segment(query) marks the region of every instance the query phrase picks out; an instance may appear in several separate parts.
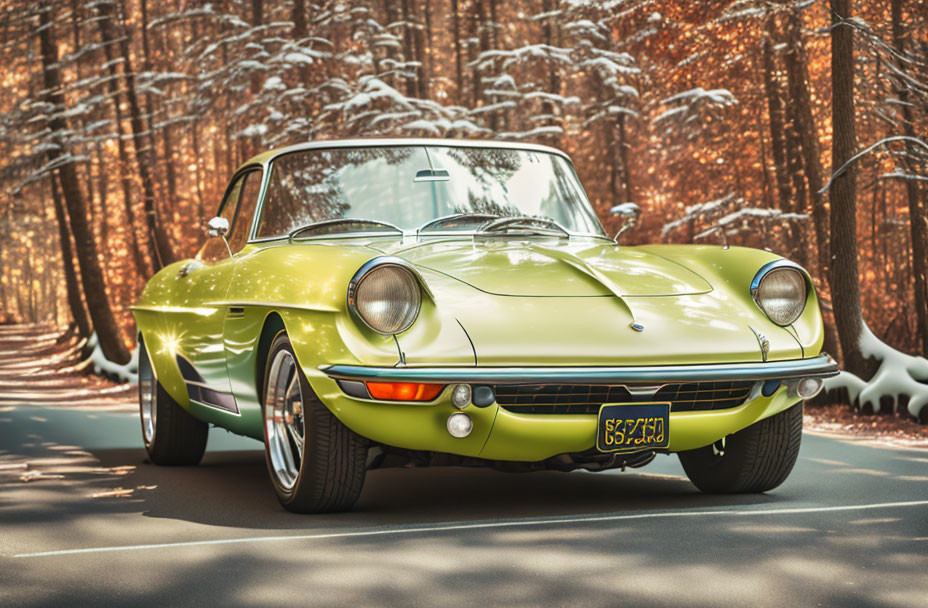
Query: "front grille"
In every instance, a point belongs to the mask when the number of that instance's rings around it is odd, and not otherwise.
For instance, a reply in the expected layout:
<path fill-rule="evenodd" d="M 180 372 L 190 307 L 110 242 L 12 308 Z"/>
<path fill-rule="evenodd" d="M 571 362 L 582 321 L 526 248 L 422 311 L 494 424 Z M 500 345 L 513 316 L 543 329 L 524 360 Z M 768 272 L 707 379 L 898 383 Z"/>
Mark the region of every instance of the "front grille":
<path fill-rule="evenodd" d="M 584 385 L 568 384 L 546 385 L 496 385 L 494 389 L 499 405 L 510 412 L 529 414 L 597 414 L 602 403 L 670 402 L 672 412 L 719 410 L 737 407 L 745 402 L 754 387 L 754 381 L 730 381 L 720 382 L 712 381 L 664 385 L 651 396 L 635 396 L 623 385 Z"/>

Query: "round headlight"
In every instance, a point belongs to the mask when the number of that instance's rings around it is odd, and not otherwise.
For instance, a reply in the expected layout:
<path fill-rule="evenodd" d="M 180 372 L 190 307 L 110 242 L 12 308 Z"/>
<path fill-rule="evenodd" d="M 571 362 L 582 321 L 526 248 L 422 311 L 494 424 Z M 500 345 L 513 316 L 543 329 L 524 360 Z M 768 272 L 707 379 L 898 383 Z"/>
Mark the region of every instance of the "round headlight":
<path fill-rule="evenodd" d="M 400 266 L 392 265 L 383 265 L 375 268 L 363 276 L 355 288 L 353 302 L 355 309 L 363 321 L 374 331 L 384 334 L 396 334 L 404 331 L 412 325 L 418 316 L 421 302 L 421 296 L 419 282 L 411 272 Z"/>
<path fill-rule="evenodd" d="M 777 268 L 767 273 L 762 277 L 754 294 L 754 298 L 758 305 L 774 323 L 785 326 L 794 322 L 803 312 L 806 300 L 806 279 L 799 270 L 792 268 Z"/>

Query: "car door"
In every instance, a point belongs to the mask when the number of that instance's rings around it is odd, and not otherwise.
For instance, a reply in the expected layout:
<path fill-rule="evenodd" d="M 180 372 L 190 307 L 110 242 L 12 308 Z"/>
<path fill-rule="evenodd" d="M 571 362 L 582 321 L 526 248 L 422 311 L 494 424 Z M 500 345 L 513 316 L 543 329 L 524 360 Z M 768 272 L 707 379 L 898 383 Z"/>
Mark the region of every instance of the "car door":
<path fill-rule="evenodd" d="M 251 203 L 242 204 L 243 197 L 256 197 L 263 171 L 257 166 L 244 169 L 233 177 L 220 205 L 217 217 L 228 221 L 228 231 L 224 234 L 214 233 L 209 235 L 195 258 L 183 266 L 179 272 L 188 303 L 188 308 L 196 317 L 187 324 L 183 353 L 178 353 L 178 364 L 185 381 L 193 407 L 205 418 L 216 420 L 215 413 L 239 415 L 239 408 L 232 393 L 226 362 L 223 339 L 224 323 L 231 310 L 225 298 L 235 273 L 236 258 L 233 254 L 244 244 L 250 229 L 251 214 L 239 213 L 243 207 L 254 207 Z"/>

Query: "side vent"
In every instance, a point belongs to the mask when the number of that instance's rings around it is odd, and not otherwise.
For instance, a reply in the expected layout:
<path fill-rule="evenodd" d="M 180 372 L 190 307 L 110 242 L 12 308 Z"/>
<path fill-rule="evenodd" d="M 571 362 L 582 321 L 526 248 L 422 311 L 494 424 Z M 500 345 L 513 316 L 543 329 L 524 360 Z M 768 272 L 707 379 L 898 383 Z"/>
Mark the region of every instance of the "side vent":
<path fill-rule="evenodd" d="M 229 307 L 227 315 L 227 319 L 234 319 L 243 318 L 245 312 L 243 307 Z"/>

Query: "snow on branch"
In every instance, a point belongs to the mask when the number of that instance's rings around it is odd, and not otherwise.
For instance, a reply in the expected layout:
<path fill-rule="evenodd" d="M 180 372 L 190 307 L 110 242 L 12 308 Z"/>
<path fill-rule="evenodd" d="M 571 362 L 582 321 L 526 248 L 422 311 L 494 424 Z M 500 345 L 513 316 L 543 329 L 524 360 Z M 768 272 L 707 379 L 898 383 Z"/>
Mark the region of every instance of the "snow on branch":
<path fill-rule="evenodd" d="M 868 405 L 875 411 L 879 409 L 881 399 L 885 397 L 892 399 L 894 409 L 898 408 L 900 396 L 908 397 L 907 411 L 913 416 L 924 421 L 923 413 L 928 402 L 928 360 L 922 357 L 912 356 L 900 352 L 885 344 L 872 333 L 865 323 L 862 327 L 859 343 L 864 356 L 874 358 L 880 361 L 880 367 L 868 382 L 849 372 L 843 371 L 837 376 L 825 380 L 826 390 L 846 389 L 850 400 L 858 403 L 859 407 Z"/>
<path fill-rule="evenodd" d="M 828 181 L 819 191 L 820 195 L 826 193 L 830 188 L 836 179 L 842 175 L 859 159 L 881 146 L 897 141 L 904 141 L 914 143 L 928 151 L 928 143 L 916 137 L 904 136 L 892 136 L 881 140 L 875 143 L 854 155 L 837 170 L 834 172 Z"/>
<path fill-rule="evenodd" d="M 745 220 L 750 218 L 766 220 L 793 221 L 801 221 L 808 220 L 810 215 L 802 213 L 792 213 L 784 212 L 778 209 L 758 208 L 742 208 L 719 219 L 718 224 L 723 227 L 727 227 L 741 220 Z"/>
<path fill-rule="evenodd" d="M 743 198 L 731 193 L 724 197 L 703 203 L 692 205 L 685 208 L 684 213 L 681 217 L 666 224 L 662 228 L 661 236 L 665 237 L 671 232 L 676 229 L 684 226 L 690 222 L 709 216 L 719 215 L 723 212 L 743 202 Z"/>

